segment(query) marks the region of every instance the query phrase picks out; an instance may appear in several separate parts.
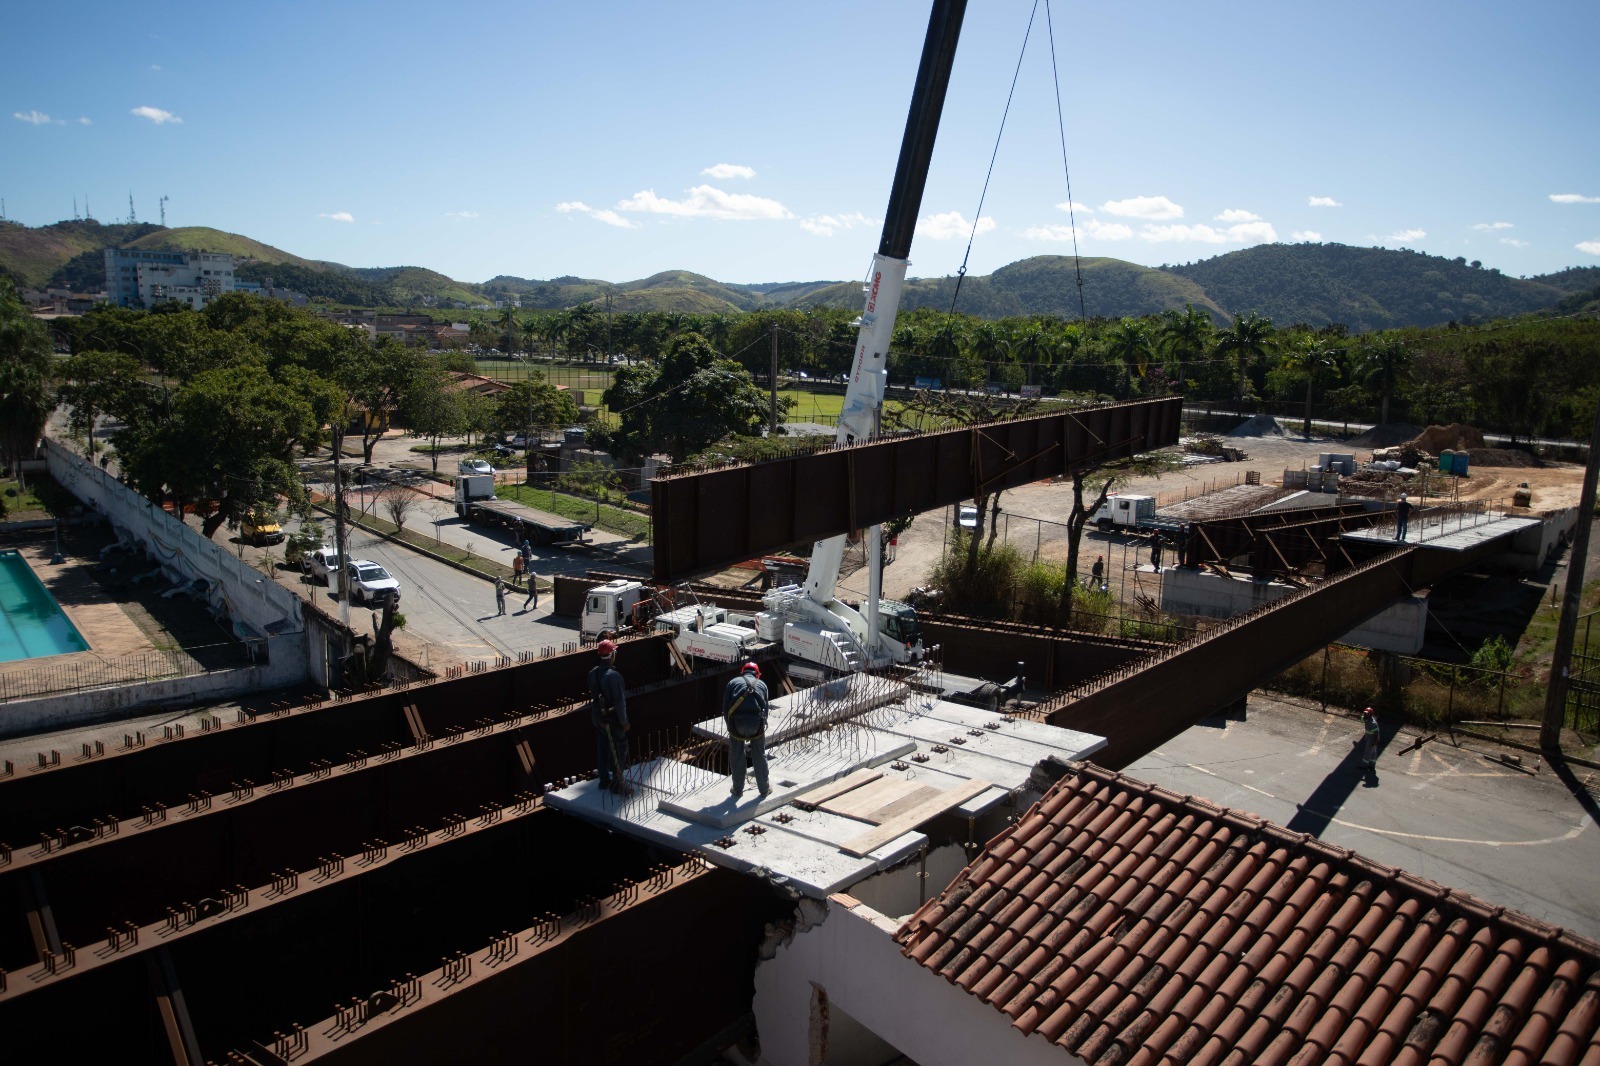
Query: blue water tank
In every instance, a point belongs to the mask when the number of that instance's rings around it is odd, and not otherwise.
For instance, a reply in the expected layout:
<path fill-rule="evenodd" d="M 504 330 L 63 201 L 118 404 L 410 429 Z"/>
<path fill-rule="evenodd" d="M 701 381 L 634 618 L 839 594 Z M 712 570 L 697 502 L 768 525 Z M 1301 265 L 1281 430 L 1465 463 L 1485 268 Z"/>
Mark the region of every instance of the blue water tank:
<path fill-rule="evenodd" d="M 1454 457 L 1454 462 L 1453 473 L 1459 477 L 1464 477 L 1468 476 L 1469 459 L 1469 453 L 1464 450 L 1456 453 Z"/>

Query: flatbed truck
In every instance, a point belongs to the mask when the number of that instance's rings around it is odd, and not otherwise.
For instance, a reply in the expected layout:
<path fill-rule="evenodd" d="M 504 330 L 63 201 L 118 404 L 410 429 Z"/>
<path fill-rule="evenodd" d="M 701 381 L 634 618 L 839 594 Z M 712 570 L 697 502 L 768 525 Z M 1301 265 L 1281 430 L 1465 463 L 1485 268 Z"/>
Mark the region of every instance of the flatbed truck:
<path fill-rule="evenodd" d="M 580 545 L 584 543 L 584 535 L 592 529 L 592 524 L 587 524 L 547 512 L 516 501 L 495 497 L 494 477 L 490 474 L 458 475 L 454 481 L 456 512 L 465 522 L 509 527 L 520 542 L 524 536 L 533 544 L 543 546 Z"/>

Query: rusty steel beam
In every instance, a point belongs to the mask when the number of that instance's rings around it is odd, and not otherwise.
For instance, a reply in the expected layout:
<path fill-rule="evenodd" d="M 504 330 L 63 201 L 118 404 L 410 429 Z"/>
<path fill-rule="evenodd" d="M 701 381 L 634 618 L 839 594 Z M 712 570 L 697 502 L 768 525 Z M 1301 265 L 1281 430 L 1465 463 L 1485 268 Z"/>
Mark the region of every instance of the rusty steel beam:
<path fill-rule="evenodd" d="M 769 461 L 664 477 L 651 481 L 655 579 L 678 580 L 784 548 L 846 533 L 903 516 L 921 513 L 979 495 L 1060 475 L 1178 443 L 1181 397 L 1086 408 L 825 450 Z"/>

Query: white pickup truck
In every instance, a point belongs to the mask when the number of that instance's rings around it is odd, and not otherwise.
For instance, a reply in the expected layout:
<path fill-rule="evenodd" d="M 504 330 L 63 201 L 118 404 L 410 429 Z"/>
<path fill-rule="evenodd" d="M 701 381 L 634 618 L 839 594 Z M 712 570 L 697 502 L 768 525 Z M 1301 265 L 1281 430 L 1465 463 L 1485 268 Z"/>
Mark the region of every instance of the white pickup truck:
<path fill-rule="evenodd" d="M 314 580 L 320 580 L 324 585 L 329 583 L 330 575 L 339 569 L 336 549 L 329 547 L 321 547 L 304 553 L 301 560 L 301 565 L 304 572 Z"/>

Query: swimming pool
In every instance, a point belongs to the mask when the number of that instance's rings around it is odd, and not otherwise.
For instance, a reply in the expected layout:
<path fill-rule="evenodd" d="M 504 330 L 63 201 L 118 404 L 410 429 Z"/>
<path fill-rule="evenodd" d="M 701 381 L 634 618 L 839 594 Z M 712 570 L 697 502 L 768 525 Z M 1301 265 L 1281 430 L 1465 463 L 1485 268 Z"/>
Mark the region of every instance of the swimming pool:
<path fill-rule="evenodd" d="M 87 650 L 87 644 L 25 560 L 17 551 L 0 551 L 0 662 Z"/>

